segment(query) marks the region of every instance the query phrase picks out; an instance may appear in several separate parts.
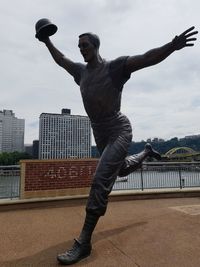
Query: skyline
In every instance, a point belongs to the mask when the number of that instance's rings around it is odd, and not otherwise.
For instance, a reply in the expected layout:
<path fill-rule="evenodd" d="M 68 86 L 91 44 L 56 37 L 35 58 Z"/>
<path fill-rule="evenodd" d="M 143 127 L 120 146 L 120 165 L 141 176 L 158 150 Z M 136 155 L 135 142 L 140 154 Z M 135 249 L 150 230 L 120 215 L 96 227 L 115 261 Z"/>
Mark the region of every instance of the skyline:
<path fill-rule="evenodd" d="M 159 143 L 162 139 L 162 141 L 166 141 L 168 140 L 161 137 L 153 136 L 155 137 L 150 137 L 144 140 L 143 139 L 135 141 L 138 142 L 146 141 L 149 142 L 150 139 L 152 141 L 158 139 L 158 141 Z M 199 137 L 200 135 L 198 132 L 197 134 L 182 136 L 183 137 L 173 136 L 170 138 L 179 138 L 177 139 L 186 138 L 195 137 Z M 24 146 L 28 145 L 26 146 L 32 145 L 33 141 L 37 141 L 40 139 L 38 138 L 39 139 L 34 139 L 29 143 L 24 143 Z M 61 115 L 61 113 L 45 113 L 45 112 L 41 114 L 40 115 L 41 118 L 41 115 L 45 114 L 54 115 Z M 71 114 L 73 116 L 87 117 L 87 115 Z M 11 111 L 12 111 L 15 116 L 15 112 L 12 110 L 8 110 Z M 20 118 L 16 117 L 18 119 L 22 119 L 24 118 Z M 136 140 L 132 140 L 133 142 Z M 95 145 L 94 143 L 91 145 Z M 4 111 L 6 110 L 1 110 Z M 39 125 L 39 120 L 38 123 Z"/>
<path fill-rule="evenodd" d="M 1 69 L 1 85 L 2 95 L 0 101 L 0 110 L 11 109 L 15 113 L 16 117 L 25 119 L 25 144 L 29 144 L 39 137 L 39 117 L 41 113 L 59 113 L 62 108 L 68 108 L 72 110 L 72 114 L 86 115 L 79 90 L 72 77 L 54 63 L 45 46 L 35 39 L 35 24 L 40 18 L 47 17 L 58 26 L 58 31 L 51 39 L 56 46 L 67 56 L 74 61 L 84 62 L 78 50 L 78 35 L 84 32 L 92 31 L 98 34 L 101 40 L 100 53 L 105 59 L 113 59 L 119 56 L 141 54 L 153 48 L 163 45 L 188 28 L 194 25 L 198 31 L 200 5 L 199 1 L 190 1 L 184 0 L 178 3 L 173 0 L 151 0 L 147 2 L 142 1 L 98 0 L 76 0 L 72 2 L 61 0 L 57 2 L 50 0 L 37 1 L 21 0 L 15 2 L 1 0 L 1 15 L 0 19 L 4 27 L 0 30 L 2 47 L 0 54 L 2 60 Z M 198 59 L 200 49 L 198 39 L 193 48 L 187 48 L 176 52 L 160 64 L 133 73 L 131 78 L 124 87 L 122 99 L 122 112 L 127 115 L 133 126 L 133 141 L 138 141 L 156 137 L 164 139 L 169 139 L 175 137 L 181 138 L 188 135 L 196 135 L 200 133 L 198 122 L 200 107 L 200 63 Z"/>

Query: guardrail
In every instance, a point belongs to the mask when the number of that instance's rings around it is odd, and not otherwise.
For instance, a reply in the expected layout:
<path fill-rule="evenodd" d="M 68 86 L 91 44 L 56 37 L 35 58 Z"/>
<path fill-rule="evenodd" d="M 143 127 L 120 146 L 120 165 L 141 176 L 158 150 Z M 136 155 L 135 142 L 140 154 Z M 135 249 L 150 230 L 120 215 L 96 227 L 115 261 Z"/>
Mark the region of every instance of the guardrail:
<path fill-rule="evenodd" d="M 18 165 L 13 165 L 9 166 L 0 166 L 0 199 L 8 198 L 12 199 L 15 198 L 19 198 L 20 194 L 20 166 Z"/>
<path fill-rule="evenodd" d="M 183 162 L 179 163 L 169 162 L 157 162 L 155 163 L 143 163 L 142 167 L 128 176 L 121 178 L 117 178 L 117 179 L 114 185 L 113 190 L 136 190 L 174 188 L 185 188 L 200 187 L 200 162 Z M 0 166 L 0 199 L 7 198 L 11 199 L 20 197 L 20 165 L 14 165 L 12 166 Z"/>
<path fill-rule="evenodd" d="M 179 163 L 171 162 L 157 162 L 155 163 L 144 163 L 141 168 L 126 177 L 120 178 L 117 179 L 115 184 L 112 190 L 132 190 L 136 189 L 139 190 L 152 189 L 175 188 L 181 188 L 200 187 L 200 162 L 177 162 Z"/>

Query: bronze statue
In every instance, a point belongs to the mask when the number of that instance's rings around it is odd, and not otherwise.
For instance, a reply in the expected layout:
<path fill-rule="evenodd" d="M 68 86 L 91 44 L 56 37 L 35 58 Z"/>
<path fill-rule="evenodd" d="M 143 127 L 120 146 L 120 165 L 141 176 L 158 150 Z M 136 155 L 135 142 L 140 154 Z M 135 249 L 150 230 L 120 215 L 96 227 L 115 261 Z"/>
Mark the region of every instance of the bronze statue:
<path fill-rule="evenodd" d="M 170 42 L 158 48 L 153 49 L 141 55 L 131 56 L 123 56 L 111 61 L 107 61 L 102 58 L 99 53 L 100 40 L 96 34 L 90 33 L 85 33 L 79 36 L 78 46 L 86 64 L 76 63 L 66 57 L 53 45 L 48 36 L 44 37 L 36 36 L 40 41 L 45 43 L 55 62 L 66 70 L 70 74 L 74 77 L 75 82 L 79 85 L 85 109 L 90 119 L 96 144 L 101 156 L 94 176 L 86 208 L 86 218 L 82 230 L 78 239 L 75 239 L 75 243 L 71 249 L 62 254 L 58 255 L 57 259 L 61 263 L 67 265 L 73 264 L 90 255 L 92 247 L 91 242 L 91 237 L 100 216 L 104 215 L 106 211 L 108 200 L 108 196 L 111 191 L 117 176 L 125 176 L 137 169 L 141 165 L 145 158 L 150 156 L 160 160 L 160 154 L 152 148 L 150 144 L 147 144 L 142 152 L 136 155 L 127 156 L 127 152 L 132 140 L 132 130 L 131 125 L 127 117 L 120 112 L 121 96 L 123 87 L 133 72 L 158 63 L 162 61 L 177 50 L 194 45 L 195 36 L 198 32 L 191 27 L 175 38 Z"/>

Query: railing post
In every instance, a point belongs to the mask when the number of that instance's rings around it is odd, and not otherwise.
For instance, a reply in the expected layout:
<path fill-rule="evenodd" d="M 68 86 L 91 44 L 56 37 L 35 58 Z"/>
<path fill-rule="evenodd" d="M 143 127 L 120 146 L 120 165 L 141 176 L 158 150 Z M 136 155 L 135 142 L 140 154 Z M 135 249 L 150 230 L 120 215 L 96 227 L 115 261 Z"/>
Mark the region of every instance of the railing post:
<path fill-rule="evenodd" d="M 182 188 L 182 183 L 181 170 L 181 166 L 178 167 L 179 174 L 180 188 L 181 190 Z"/>
<path fill-rule="evenodd" d="M 18 187 L 19 185 L 18 190 L 18 197 L 20 200 L 21 196 L 21 185 L 22 181 L 21 176 L 21 164 L 20 162 L 19 169 L 19 174 Z"/>
<path fill-rule="evenodd" d="M 11 178 L 9 179 L 10 181 L 10 185 L 9 189 L 10 193 L 10 198 L 12 201 L 12 189 L 13 191 L 12 187 L 13 179 Z M 8 174 L 8 178 L 10 175 L 12 178 L 13 171 L 12 172 L 12 168 L 11 166 L 10 171 Z"/>
<path fill-rule="evenodd" d="M 13 179 L 11 179 L 11 183 L 10 192 L 10 197 L 12 201 L 13 198 Z"/>
<path fill-rule="evenodd" d="M 144 190 L 143 181 L 143 165 L 141 165 L 141 190 L 143 191 Z"/>

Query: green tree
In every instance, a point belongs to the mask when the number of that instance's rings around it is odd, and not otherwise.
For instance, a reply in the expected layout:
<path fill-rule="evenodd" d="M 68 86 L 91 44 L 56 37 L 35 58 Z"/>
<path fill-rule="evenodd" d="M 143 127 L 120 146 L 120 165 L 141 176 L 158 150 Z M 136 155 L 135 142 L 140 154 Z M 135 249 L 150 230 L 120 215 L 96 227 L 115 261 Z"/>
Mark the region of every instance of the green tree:
<path fill-rule="evenodd" d="M 28 153 L 24 152 L 20 152 L 14 151 L 16 152 L 4 152 L 0 153 L 0 165 L 15 165 L 19 164 L 19 161 L 23 159 L 30 159 L 32 158 Z"/>

